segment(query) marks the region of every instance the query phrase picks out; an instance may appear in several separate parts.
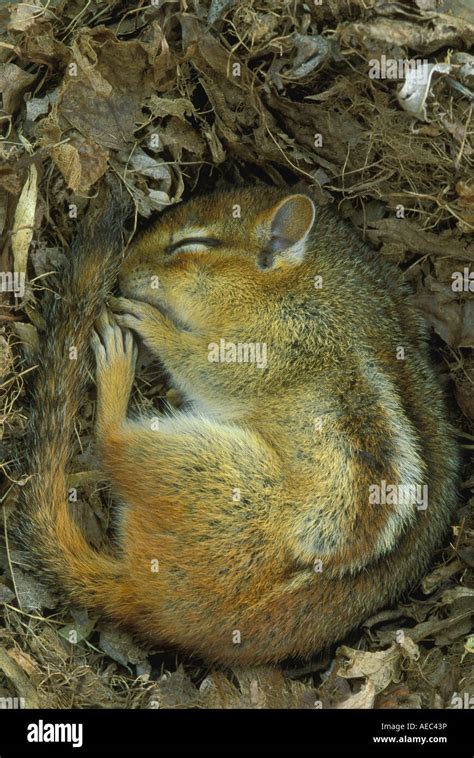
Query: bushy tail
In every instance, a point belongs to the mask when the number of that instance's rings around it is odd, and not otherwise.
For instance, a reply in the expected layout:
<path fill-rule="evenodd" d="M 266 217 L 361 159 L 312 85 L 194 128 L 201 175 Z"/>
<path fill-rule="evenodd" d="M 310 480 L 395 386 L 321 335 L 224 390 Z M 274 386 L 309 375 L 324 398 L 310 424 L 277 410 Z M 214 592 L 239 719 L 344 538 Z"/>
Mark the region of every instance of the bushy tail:
<path fill-rule="evenodd" d="M 28 468 L 31 476 L 22 491 L 18 508 L 13 516 L 13 538 L 23 546 L 40 573 L 74 601 L 107 611 L 107 597 L 111 582 L 116 582 L 120 574 L 120 563 L 107 553 L 97 553 L 86 541 L 71 515 L 68 506 L 67 471 L 70 460 L 75 419 L 91 373 L 92 363 L 89 343 L 92 327 L 114 283 L 121 260 L 122 230 L 125 209 L 117 187 L 112 186 L 107 192 L 98 193 L 103 206 L 99 218 L 90 212 L 73 243 L 68 264 L 59 276 L 57 292 L 46 295 L 45 318 L 47 333 L 38 358 L 26 444 Z"/>

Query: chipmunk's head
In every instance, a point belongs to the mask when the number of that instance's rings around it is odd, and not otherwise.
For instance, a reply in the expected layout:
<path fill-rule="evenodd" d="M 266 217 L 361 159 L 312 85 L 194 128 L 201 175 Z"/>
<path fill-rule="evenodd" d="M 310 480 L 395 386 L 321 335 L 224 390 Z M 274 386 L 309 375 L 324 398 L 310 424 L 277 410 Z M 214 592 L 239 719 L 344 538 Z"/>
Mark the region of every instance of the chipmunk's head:
<path fill-rule="evenodd" d="M 285 274 L 294 271 L 304 261 L 307 238 L 316 216 L 313 201 L 305 194 L 293 194 L 265 187 L 256 187 L 220 192 L 197 198 L 171 208 L 160 216 L 156 224 L 135 242 L 121 270 L 120 287 L 125 296 L 145 301 L 161 309 L 180 326 L 190 329 L 204 329 L 208 326 L 239 324 L 248 319 L 252 300 L 264 302 L 284 286 Z"/>

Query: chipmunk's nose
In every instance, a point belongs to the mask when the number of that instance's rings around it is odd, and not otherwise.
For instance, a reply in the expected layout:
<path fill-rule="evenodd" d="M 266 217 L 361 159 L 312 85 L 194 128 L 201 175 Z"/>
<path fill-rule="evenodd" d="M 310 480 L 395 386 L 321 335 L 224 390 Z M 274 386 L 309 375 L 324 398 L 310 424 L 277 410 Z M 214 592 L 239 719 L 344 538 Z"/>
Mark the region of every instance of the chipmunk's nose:
<path fill-rule="evenodd" d="M 151 277 L 151 273 L 139 268 L 130 269 L 121 270 L 119 277 L 119 285 L 120 289 L 124 294 L 128 295 L 137 290 L 148 286 L 149 281 Z"/>
<path fill-rule="evenodd" d="M 119 287 L 122 294 L 127 297 L 137 299 L 155 305 L 163 302 L 163 292 L 161 279 L 147 267 L 138 267 L 128 267 L 120 271 L 119 278 Z"/>

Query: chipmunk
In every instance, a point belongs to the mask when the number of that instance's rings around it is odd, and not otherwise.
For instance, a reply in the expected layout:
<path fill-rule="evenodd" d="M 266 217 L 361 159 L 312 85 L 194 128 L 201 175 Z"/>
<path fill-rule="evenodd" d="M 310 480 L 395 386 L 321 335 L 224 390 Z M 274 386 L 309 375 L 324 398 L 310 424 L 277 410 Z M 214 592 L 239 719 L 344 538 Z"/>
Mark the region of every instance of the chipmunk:
<path fill-rule="evenodd" d="M 180 648 L 215 663 L 264 664 L 290 657 L 308 657 L 341 638 L 369 616 L 415 586 L 447 528 L 455 504 L 458 454 L 437 375 L 429 360 L 425 328 L 397 269 L 364 243 L 332 209 L 317 207 L 308 194 L 260 186 L 216 192 L 169 208 L 133 243 L 122 265 L 120 236 L 123 219 L 112 205 L 102 219 L 82 232 L 60 286 L 61 298 L 53 298 L 46 317 L 50 332 L 39 360 L 30 424 L 30 463 L 35 474 L 26 485 L 16 531 L 36 557 L 44 575 L 61 586 L 71 601 L 106 614 L 147 640 Z M 75 418 L 88 381 L 91 343 L 95 355 L 97 392 L 96 435 L 102 470 L 110 481 L 117 501 L 115 547 L 96 552 L 87 542 L 68 510 L 67 481 Z M 148 417 L 127 415 L 139 339 L 158 359 L 187 403 L 180 409 Z M 104 307 L 119 268 L 120 297 L 109 301 L 112 312 Z M 78 360 L 70 360 L 70 346 L 75 346 Z"/>

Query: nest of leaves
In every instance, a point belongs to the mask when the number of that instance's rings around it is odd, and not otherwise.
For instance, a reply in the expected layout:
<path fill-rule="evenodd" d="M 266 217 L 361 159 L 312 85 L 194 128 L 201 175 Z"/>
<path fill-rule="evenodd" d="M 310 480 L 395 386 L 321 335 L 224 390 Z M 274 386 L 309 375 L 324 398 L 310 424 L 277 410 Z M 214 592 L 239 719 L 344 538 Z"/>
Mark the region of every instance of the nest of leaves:
<path fill-rule="evenodd" d="M 192 194 L 230 183 L 306 184 L 320 204 L 334 203 L 368 241 L 403 269 L 430 326 L 434 358 L 439 363 L 465 459 L 459 513 L 428 573 L 399 606 L 378 613 L 343 642 L 299 668 L 294 661 L 272 669 L 216 670 L 185 656 L 146 647 L 81 609 L 65 610 L 35 576 L 22 569 L 22 557 L 5 535 L 0 545 L 0 697 L 22 697 L 27 707 L 157 707 L 414 708 L 457 707 L 473 688 L 473 524 L 469 498 L 474 479 L 468 466 L 474 443 L 474 344 L 473 261 L 474 199 L 472 128 L 474 59 L 467 51 L 474 41 L 474 20 L 469 0 L 323 0 L 181 0 L 130 3 L 123 0 L 30 0 L 0 8 L 1 163 L 0 168 L 0 231 L 4 243 L 0 270 L 27 274 L 25 293 L 1 292 L 2 498 L 5 513 L 14 506 L 22 482 L 30 475 L 22 459 L 22 443 L 29 404 L 29 377 L 34 374 L 42 296 L 104 175 L 113 171 L 130 196 L 136 213 L 127 226 L 130 234 L 150 215 Z M 77 421 L 78 449 L 69 483 L 80 493 L 73 510 L 92 545 L 101 546 L 109 528 L 110 495 L 97 472 L 93 438 L 93 388 Z M 160 408 L 165 397 L 178 403 L 156 364 L 143 355 L 134 400 L 139 408 Z M 413 81 L 408 68 L 387 74 L 389 61 L 425 61 L 425 82 Z"/>

